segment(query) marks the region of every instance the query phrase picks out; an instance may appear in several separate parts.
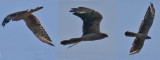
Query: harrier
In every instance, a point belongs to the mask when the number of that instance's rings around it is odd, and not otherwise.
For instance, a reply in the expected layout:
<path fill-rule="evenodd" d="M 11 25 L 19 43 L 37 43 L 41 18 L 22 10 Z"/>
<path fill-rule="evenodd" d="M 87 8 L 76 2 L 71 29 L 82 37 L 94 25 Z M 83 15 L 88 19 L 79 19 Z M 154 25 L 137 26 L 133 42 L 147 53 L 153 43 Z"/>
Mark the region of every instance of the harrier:
<path fill-rule="evenodd" d="M 5 18 L 2 23 L 3 28 L 10 20 L 14 21 L 18 21 L 23 19 L 25 22 L 27 26 L 33 33 L 37 38 L 43 42 L 48 44 L 52 46 L 54 46 L 51 42 L 51 40 L 46 31 L 45 30 L 36 16 L 32 14 L 34 12 L 39 10 L 43 8 L 44 7 L 37 7 L 37 8 L 29 10 L 14 12 L 16 13 L 12 13 L 5 17 Z"/>
<path fill-rule="evenodd" d="M 125 35 L 128 36 L 132 37 L 136 37 L 133 43 L 132 42 L 132 46 L 130 52 L 131 54 L 130 55 L 134 54 L 139 53 L 144 44 L 145 39 L 151 39 L 150 35 L 149 37 L 148 34 L 149 30 L 152 25 L 154 18 L 155 14 L 155 10 L 153 5 L 154 4 L 150 3 L 150 6 L 149 6 L 144 18 L 139 29 L 138 33 L 130 32 L 129 31 L 125 32 Z"/>
<path fill-rule="evenodd" d="M 83 35 L 80 37 L 76 38 L 72 38 L 68 40 L 65 40 L 61 41 L 61 44 L 64 45 L 72 44 L 76 44 L 82 41 L 92 41 L 102 39 L 106 37 L 107 37 L 109 36 L 105 33 L 100 32 L 100 23 L 102 19 L 102 15 L 96 11 L 93 10 L 89 8 L 83 7 L 79 7 L 77 8 L 73 8 L 69 11 L 72 12 L 73 12 L 73 14 L 81 18 L 83 22 Z"/>

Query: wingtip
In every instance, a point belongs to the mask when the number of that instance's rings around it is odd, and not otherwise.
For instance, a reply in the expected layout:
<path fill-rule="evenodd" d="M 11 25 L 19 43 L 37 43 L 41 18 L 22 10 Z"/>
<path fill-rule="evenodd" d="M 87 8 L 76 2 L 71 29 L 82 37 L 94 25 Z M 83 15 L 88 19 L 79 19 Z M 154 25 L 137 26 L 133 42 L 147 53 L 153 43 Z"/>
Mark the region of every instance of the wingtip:
<path fill-rule="evenodd" d="M 5 24 L 2 23 L 2 27 L 5 27 Z"/>
<path fill-rule="evenodd" d="M 50 42 L 44 42 L 50 45 L 55 47 L 55 45 Z"/>
<path fill-rule="evenodd" d="M 150 5 L 153 5 L 152 1 L 151 3 L 150 1 Z"/>
<path fill-rule="evenodd" d="M 76 12 L 77 8 L 70 8 L 72 9 L 68 12 Z"/>
<path fill-rule="evenodd" d="M 35 34 L 39 40 L 41 40 L 43 42 L 49 44 L 47 45 L 56 46 L 53 44 L 48 40 L 43 37 L 40 36 Z"/>
<path fill-rule="evenodd" d="M 150 6 L 153 7 L 153 3 L 151 2 L 150 1 Z"/>
<path fill-rule="evenodd" d="M 45 7 L 41 6 L 39 7 L 37 7 L 41 9 Z"/>
<path fill-rule="evenodd" d="M 53 44 L 49 44 L 54 47 L 56 46 Z"/>

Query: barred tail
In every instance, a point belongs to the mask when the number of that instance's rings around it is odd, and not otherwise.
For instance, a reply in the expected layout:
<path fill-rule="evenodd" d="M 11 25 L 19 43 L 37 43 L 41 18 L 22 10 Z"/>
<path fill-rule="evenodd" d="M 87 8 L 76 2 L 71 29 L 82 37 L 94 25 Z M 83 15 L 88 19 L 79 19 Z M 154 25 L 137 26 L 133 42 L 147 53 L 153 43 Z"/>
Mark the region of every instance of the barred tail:
<path fill-rule="evenodd" d="M 136 33 L 127 31 L 125 33 L 126 36 L 135 37 L 136 37 Z"/>
<path fill-rule="evenodd" d="M 73 44 L 78 43 L 83 39 L 79 38 L 73 38 L 69 40 L 65 40 L 61 41 L 61 44 L 64 45 Z"/>

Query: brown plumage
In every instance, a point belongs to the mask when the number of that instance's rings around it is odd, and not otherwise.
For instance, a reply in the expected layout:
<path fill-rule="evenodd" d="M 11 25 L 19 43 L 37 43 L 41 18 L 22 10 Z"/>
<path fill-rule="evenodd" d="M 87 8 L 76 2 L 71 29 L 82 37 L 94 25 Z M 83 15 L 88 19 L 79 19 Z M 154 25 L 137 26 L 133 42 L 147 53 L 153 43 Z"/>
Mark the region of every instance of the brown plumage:
<path fill-rule="evenodd" d="M 39 10 L 43 8 L 44 7 L 37 7 L 37 8 L 29 10 L 21 11 L 10 14 L 6 17 L 5 18 L 3 22 L 2 23 L 3 28 L 7 22 L 8 23 L 10 20 L 14 21 L 18 21 L 23 19 L 26 23 L 27 27 L 31 30 L 36 37 L 43 42 L 48 44 L 52 46 L 54 46 L 51 42 L 51 40 L 46 31 L 45 30 L 36 16 L 32 14 L 34 12 Z"/>
<path fill-rule="evenodd" d="M 144 18 L 144 20 L 143 20 L 139 29 L 138 33 L 128 32 L 129 31 L 125 32 L 126 37 L 127 36 L 129 36 L 136 37 L 132 45 L 130 52 L 131 54 L 130 55 L 137 53 L 139 53 L 144 44 L 145 39 L 150 39 L 152 38 L 148 36 L 148 34 L 149 30 L 152 25 L 154 18 L 155 14 L 155 10 L 153 5 L 154 4 L 150 3 L 150 6 L 149 6 Z"/>
<path fill-rule="evenodd" d="M 95 11 L 92 9 L 84 7 L 80 7 L 76 8 L 73 8 L 69 11 L 72 12 L 73 12 L 73 14 L 81 18 L 83 22 L 83 35 L 81 37 L 77 38 L 72 38 L 68 40 L 65 40 L 61 41 L 61 44 L 64 45 L 72 44 L 76 44 L 82 41 L 92 41 L 102 39 L 106 37 L 107 37 L 109 36 L 105 33 L 100 32 L 100 23 L 102 19 L 102 15 L 96 11 Z"/>

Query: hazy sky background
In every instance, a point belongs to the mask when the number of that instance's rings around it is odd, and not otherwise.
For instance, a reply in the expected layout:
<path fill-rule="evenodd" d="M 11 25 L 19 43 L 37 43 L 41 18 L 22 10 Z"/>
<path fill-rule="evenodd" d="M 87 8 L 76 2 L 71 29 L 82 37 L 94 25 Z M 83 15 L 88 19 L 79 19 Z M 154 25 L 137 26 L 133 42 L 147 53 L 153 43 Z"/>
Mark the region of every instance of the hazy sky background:
<path fill-rule="evenodd" d="M 58 51 L 58 60 L 117 60 L 118 56 L 117 55 L 118 51 L 117 53 L 117 31 L 116 33 L 117 27 L 117 9 L 117 4 L 115 0 L 59 0 L 59 11 L 58 30 L 58 39 L 60 44 L 60 41 L 68 39 L 77 37 L 81 37 L 82 35 L 82 20 L 78 17 L 74 15 L 70 12 L 68 11 L 72 8 L 83 7 L 87 7 L 93 9 L 97 11 L 103 15 L 103 20 L 101 21 L 101 25 L 100 27 L 101 31 L 106 33 L 110 36 L 109 37 L 104 39 L 95 41 L 91 41 L 81 42 L 69 49 L 67 48 L 71 45 L 66 46 L 60 45 Z"/>
<path fill-rule="evenodd" d="M 0 37 L 1 35 L 0 44 L 0 60 L 56 60 L 110 60 L 160 60 L 160 55 L 159 57 L 160 52 L 159 43 L 160 42 L 159 38 L 160 28 L 159 29 L 160 23 L 160 17 L 159 19 L 160 13 L 160 1 L 158 0 L 153 0 L 155 1 L 149 0 L 95 0 L 42 0 L 11 0 L 13 1 L 7 0 L 0 0 L 0 12 L 1 10 L 0 18 L 0 22 L 2 22 L 5 17 L 9 14 L 14 12 L 21 11 L 28 9 L 32 9 L 40 6 L 44 6 L 44 8 L 38 11 L 33 13 L 41 22 L 41 23 L 49 35 L 53 42 L 52 43 L 56 45 L 56 47 L 52 47 L 42 42 L 37 38 L 33 35 L 33 34 L 28 28 L 23 20 L 17 22 L 13 21 L 9 22 L 4 28 L 0 25 Z M 60 45 L 60 41 L 68 39 L 77 37 L 81 37 L 82 33 L 82 20 L 78 17 L 69 12 L 70 9 L 80 7 L 87 7 L 93 9 L 97 11 L 103 15 L 103 20 L 101 21 L 101 25 L 100 27 L 101 31 L 106 33 L 110 36 L 109 37 L 101 40 L 94 41 L 82 42 L 76 45 L 69 49 L 67 48 L 71 45 L 66 46 Z M 138 32 L 141 23 L 143 19 L 148 7 L 150 4 L 150 2 L 153 2 L 156 12 L 154 22 L 150 30 L 148 35 L 152 37 L 152 39 L 145 41 L 144 45 L 140 53 L 134 55 L 130 55 L 129 51 L 135 38 L 133 37 L 126 37 L 123 32 L 127 31 Z"/>
<path fill-rule="evenodd" d="M 118 23 L 118 31 L 117 29 L 118 33 L 117 32 L 118 36 L 118 40 L 115 40 L 119 43 L 117 44 L 118 49 L 117 52 L 118 50 L 118 59 L 121 60 L 160 60 L 160 54 L 159 50 L 160 51 L 159 45 L 160 39 L 159 41 L 160 34 L 159 36 L 160 30 L 160 0 L 119 0 L 117 1 L 118 3 L 118 8 L 117 12 L 118 10 L 117 16 L 118 14 L 118 19 L 116 20 Z M 150 5 L 150 1 L 151 3 L 152 1 L 155 8 L 155 16 L 153 24 L 150 30 L 148 35 L 151 36 L 151 39 L 145 41 L 144 45 L 140 52 L 138 54 L 132 55 L 128 55 L 129 53 L 129 51 L 135 38 L 133 37 L 126 37 L 124 34 L 125 30 L 126 31 L 138 32 L 140 25 L 148 8 L 149 4 Z"/>
<path fill-rule="evenodd" d="M 23 20 L 15 22 L 16 21 L 12 21 L 7 24 L 4 28 L 1 25 L 0 28 L 0 37 L 1 35 L 0 44 L 0 60 L 54 60 L 56 59 L 57 49 L 58 46 L 57 45 L 58 40 L 57 39 L 57 29 L 58 11 L 57 13 L 58 9 L 58 1 L 56 0 L 21 0 L 0 0 L 0 13 L 1 11 L 0 18 L 0 22 L 2 22 L 5 17 L 9 14 L 14 12 L 21 11 L 34 8 L 41 6 L 44 6 L 44 8 L 38 11 L 33 13 L 41 22 L 41 23 L 49 35 L 53 42 L 51 42 L 57 46 L 55 47 L 53 47 L 46 44 L 42 42 L 37 38 L 34 35 L 28 28 Z"/>

